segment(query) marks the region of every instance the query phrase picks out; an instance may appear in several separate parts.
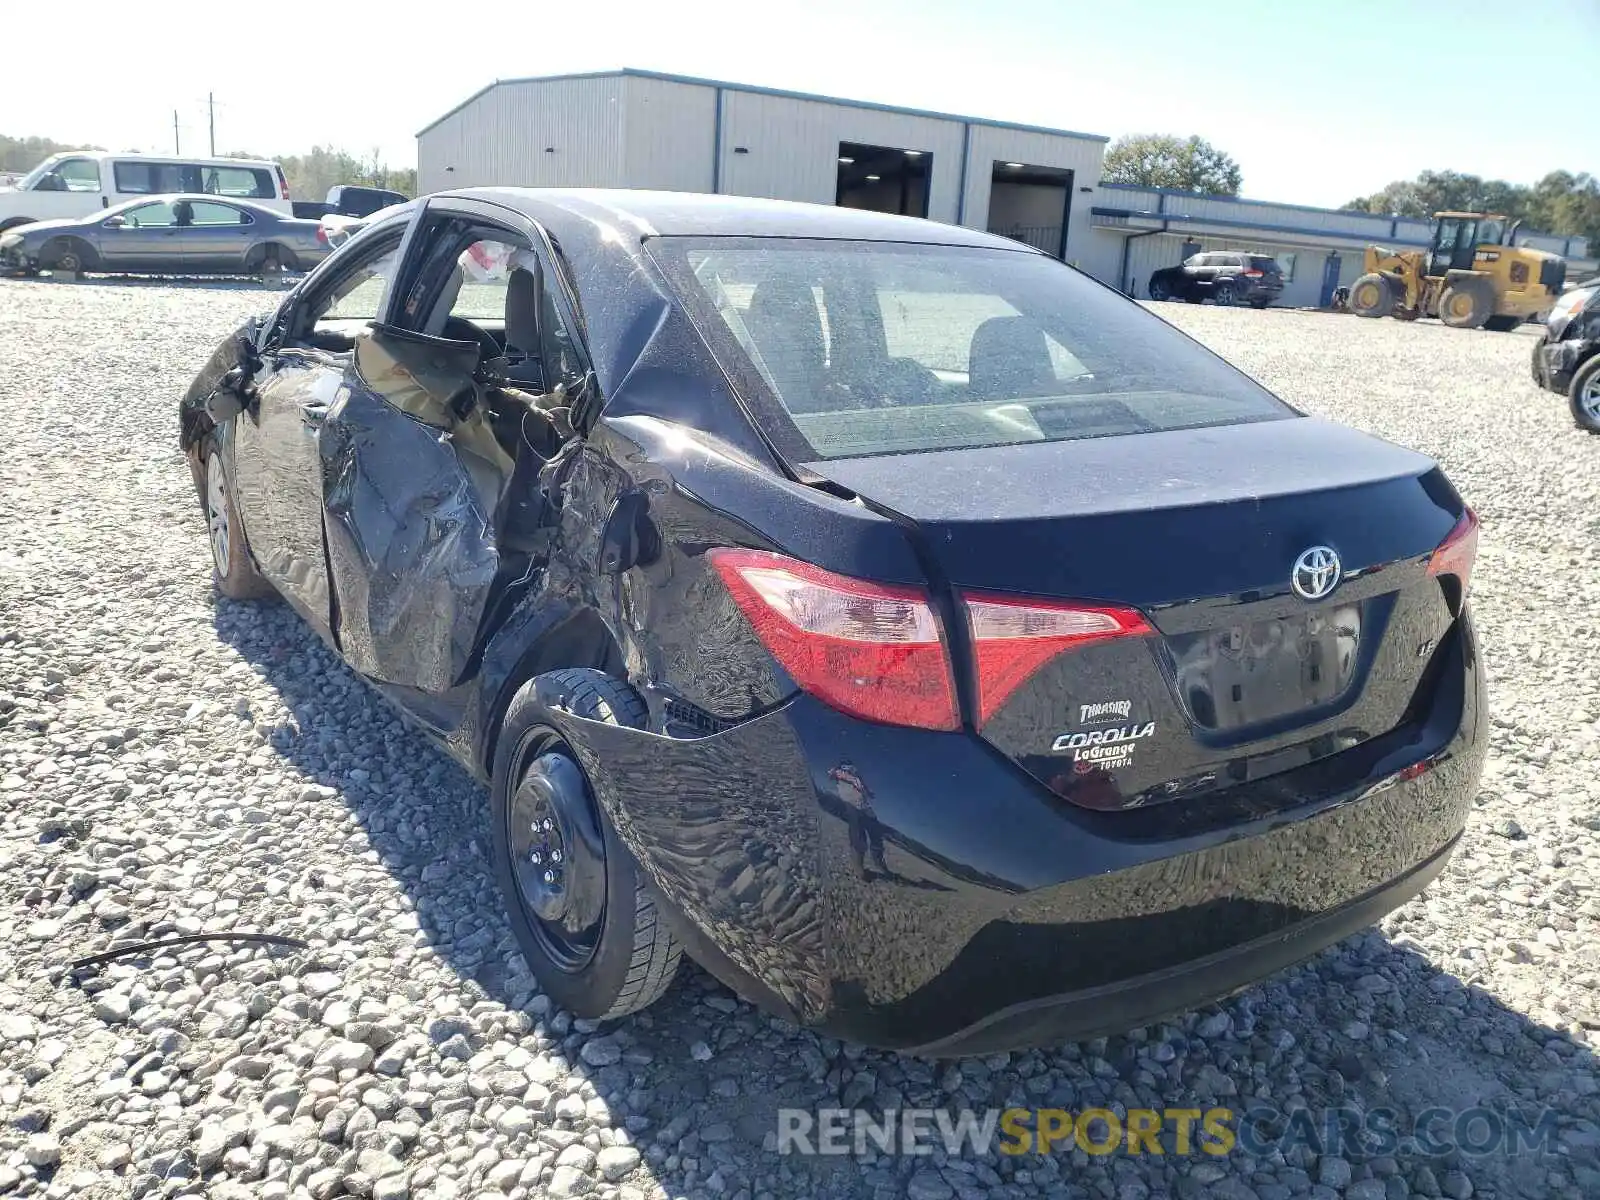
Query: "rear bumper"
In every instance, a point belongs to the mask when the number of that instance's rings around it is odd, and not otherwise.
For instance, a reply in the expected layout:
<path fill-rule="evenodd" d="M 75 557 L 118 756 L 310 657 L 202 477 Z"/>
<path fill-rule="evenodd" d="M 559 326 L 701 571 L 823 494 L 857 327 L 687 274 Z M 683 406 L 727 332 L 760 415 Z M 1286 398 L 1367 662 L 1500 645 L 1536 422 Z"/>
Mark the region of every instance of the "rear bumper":
<path fill-rule="evenodd" d="M 986 1054 L 1023 1046 L 1049 1045 L 1113 1034 L 1209 1003 L 1296 964 L 1366 927 L 1421 892 L 1444 868 L 1457 843 L 1454 839 L 1445 847 L 1397 879 L 1340 908 L 1309 917 L 1281 933 L 1264 936 L 1164 970 L 1102 986 L 1012 1005 L 937 1041 L 908 1049 L 909 1053 L 937 1057 Z"/>
<path fill-rule="evenodd" d="M 804 696 L 726 732 L 687 741 L 604 725 L 571 729 L 598 796 L 658 889 L 667 913 L 695 956 L 723 981 L 777 1015 L 847 1040 L 925 1054 L 960 1055 L 1060 1042 L 1132 1027 L 1239 990 L 1368 924 L 1418 891 L 1442 868 L 1463 826 L 1481 771 L 1486 735 L 1485 687 L 1469 618 L 1462 618 L 1430 712 L 1401 736 L 1373 741 L 1299 769 L 1197 799 L 1114 813 L 1079 808 L 1051 794 L 973 737 L 878 726 L 845 717 Z"/>

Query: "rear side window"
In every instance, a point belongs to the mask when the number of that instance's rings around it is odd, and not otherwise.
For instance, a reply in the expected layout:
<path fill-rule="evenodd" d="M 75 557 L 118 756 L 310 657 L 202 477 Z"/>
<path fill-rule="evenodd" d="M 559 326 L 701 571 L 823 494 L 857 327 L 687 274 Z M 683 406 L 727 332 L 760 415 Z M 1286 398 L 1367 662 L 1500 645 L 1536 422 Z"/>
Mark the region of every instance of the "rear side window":
<path fill-rule="evenodd" d="M 201 169 L 202 185 L 198 190 L 217 195 L 261 199 L 272 199 L 278 195 L 271 171 L 261 168 L 207 166 Z"/>
<path fill-rule="evenodd" d="M 1262 388 L 1140 307 L 1045 256 L 997 249 L 821 240 L 669 237 L 653 239 L 649 248 L 769 433 L 792 459 L 810 459 L 1127 434 L 1289 417 L 1296 414 Z"/>
<path fill-rule="evenodd" d="M 196 201 L 189 203 L 192 225 L 247 225 L 253 223 L 253 218 L 243 210 L 222 204 Z"/>

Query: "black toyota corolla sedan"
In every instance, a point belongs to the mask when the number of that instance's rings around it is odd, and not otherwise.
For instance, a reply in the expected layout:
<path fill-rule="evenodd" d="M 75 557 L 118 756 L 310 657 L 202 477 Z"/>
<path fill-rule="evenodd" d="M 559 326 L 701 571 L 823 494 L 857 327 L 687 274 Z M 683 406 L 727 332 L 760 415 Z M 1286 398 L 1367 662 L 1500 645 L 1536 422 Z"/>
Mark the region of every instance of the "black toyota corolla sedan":
<path fill-rule="evenodd" d="M 439 194 L 380 217 L 218 351 L 182 401 L 181 424 L 225 597 L 281 596 L 361 675 L 488 784 L 495 867 L 520 949 L 550 997 L 577 1014 L 602 1019 L 640 1010 L 668 988 L 683 949 L 746 998 L 789 1020 L 858 1042 L 935 1055 L 982 1053 L 1122 1030 L 1235 991 L 1370 923 L 1426 886 L 1457 844 L 1487 739 L 1483 673 L 1466 599 L 1478 522 L 1437 466 L 1425 457 L 1296 411 L 1139 306 L 1039 252 L 974 230 L 862 211 L 686 194 L 481 189 Z"/>

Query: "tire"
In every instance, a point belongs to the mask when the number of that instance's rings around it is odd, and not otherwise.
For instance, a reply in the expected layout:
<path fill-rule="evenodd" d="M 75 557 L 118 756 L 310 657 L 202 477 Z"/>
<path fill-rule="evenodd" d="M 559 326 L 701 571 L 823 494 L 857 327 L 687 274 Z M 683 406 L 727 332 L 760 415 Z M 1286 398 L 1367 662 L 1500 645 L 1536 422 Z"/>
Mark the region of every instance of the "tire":
<path fill-rule="evenodd" d="M 1150 300 L 1160 302 L 1172 299 L 1172 291 L 1166 281 L 1152 276 L 1147 289 Z"/>
<path fill-rule="evenodd" d="M 1250 301 L 1250 306 L 1257 310 L 1264 310 L 1271 303 L 1270 299 L 1260 299 Z"/>
<path fill-rule="evenodd" d="M 92 268 L 96 263 L 94 252 L 88 245 L 75 238 L 62 238 L 46 243 L 39 254 L 41 264 L 52 269 L 76 274 Z"/>
<path fill-rule="evenodd" d="M 293 252 L 276 243 L 268 243 L 256 254 L 252 270 L 264 274 L 276 275 L 298 270 L 298 264 Z"/>
<path fill-rule="evenodd" d="M 1546 378 L 1543 368 L 1543 352 L 1548 340 L 1548 334 L 1540 334 L 1536 340 L 1530 360 L 1530 369 L 1533 381 L 1542 389 L 1549 389 L 1549 382 Z"/>
<path fill-rule="evenodd" d="M 1380 274 L 1372 273 L 1359 277 L 1349 289 L 1348 310 L 1359 316 L 1369 318 L 1378 318 L 1389 315 L 1395 307 L 1396 297 L 1393 286 L 1389 280 Z"/>
<path fill-rule="evenodd" d="M 1524 321 L 1522 317 L 1507 315 L 1495 315 L 1488 318 L 1484 323 L 1484 328 L 1497 332 L 1512 332 Z"/>
<path fill-rule="evenodd" d="M 644 1009 L 667 991 L 678 969 L 682 949 L 661 919 L 650 887 L 594 797 L 577 755 L 549 719 L 552 707 L 584 719 L 626 726 L 643 726 L 647 714 L 642 700 L 628 685 L 594 670 L 575 669 L 551 672 L 524 683 L 510 702 L 500 728 L 491 775 L 490 820 L 494 870 L 518 947 L 547 996 L 574 1015 L 593 1020 L 615 1019 Z"/>
<path fill-rule="evenodd" d="M 1600 354 L 1595 354 L 1575 373 L 1569 388 L 1569 401 L 1572 414 L 1577 425 L 1591 433 L 1600 434 Z"/>
<path fill-rule="evenodd" d="M 1438 312 L 1440 321 L 1451 328 L 1475 329 L 1483 326 L 1491 316 L 1493 307 L 1492 298 L 1487 288 L 1464 284 L 1448 286 L 1440 297 Z"/>
<path fill-rule="evenodd" d="M 1218 306 L 1233 306 L 1236 302 L 1236 295 L 1235 286 L 1230 280 L 1220 280 L 1213 286 L 1213 303 Z"/>
<path fill-rule="evenodd" d="M 257 571 L 246 546 L 230 480 L 220 450 L 209 438 L 204 444 L 201 475 L 202 511 L 207 523 L 207 536 L 212 555 L 214 584 L 218 593 L 230 599 L 245 600 L 271 597 L 276 594 L 270 583 Z"/>

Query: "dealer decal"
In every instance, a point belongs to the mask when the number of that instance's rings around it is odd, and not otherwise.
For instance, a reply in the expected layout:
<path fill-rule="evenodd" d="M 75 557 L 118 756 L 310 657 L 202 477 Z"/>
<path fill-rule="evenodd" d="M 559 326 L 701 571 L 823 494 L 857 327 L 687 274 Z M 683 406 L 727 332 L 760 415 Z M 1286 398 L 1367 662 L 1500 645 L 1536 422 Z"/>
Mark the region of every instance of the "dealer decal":
<path fill-rule="evenodd" d="M 1154 734 L 1156 726 L 1152 721 L 1096 730 L 1066 732 L 1059 735 L 1051 745 L 1054 753 L 1070 753 L 1080 772 L 1095 768 L 1114 770 L 1126 766 L 1132 759 L 1137 742 Z"/>

